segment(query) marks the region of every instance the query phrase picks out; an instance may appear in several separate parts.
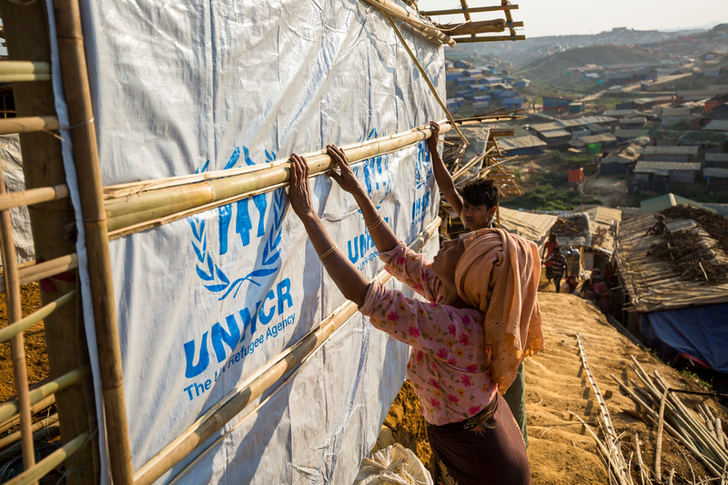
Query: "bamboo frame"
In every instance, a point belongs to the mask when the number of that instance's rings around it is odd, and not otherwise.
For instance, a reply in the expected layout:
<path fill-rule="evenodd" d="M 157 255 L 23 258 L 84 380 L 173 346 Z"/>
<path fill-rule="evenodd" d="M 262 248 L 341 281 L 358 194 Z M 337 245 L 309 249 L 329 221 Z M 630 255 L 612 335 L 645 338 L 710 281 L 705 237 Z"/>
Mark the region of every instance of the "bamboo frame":
<path fill-rule="evenodd" d="M 28 431 L 32 425 L 30 410 L 29 393 L 27 371 L 25 359 L 24 338 L 22 333 L 17 333 L 11 337 L 11 349 L 18 407 L 22 432 L 21 437 L 21 443 L 24 469 L 28 470 L 35 465 L 34 445 L 32 439 L 32 433 Z M 5 283 L 7 290 L 7 305 L 8 327 L 21 320 L 22 316 L 19 279 L 13 234 L 11 216 L 9 210 L 1 210 L 0 215 L 0 241 L 2 245 L 2 255 Z M 4 178 L 0 168 L 0 197 L 6 193 Z"/>
<path fill-rule="evenodd" d="M 35 204 L 68 198 L 70 193 L 67 185 L 63 184 L 52 187 L 45 187 L 17 192 L 7 193 L 0 196 L 0 210 L 8 209 L 23 206 L 27 206 Z"/>
<path fill-rule="evenodd" d="M 387 13 L 401 20 L 411 26 L 414 30 L 427 38 L 434 39 L 443 44 L 446 44 L 453 48 L 456 44 L 455 41 L 435 27 L 422 21 L 421 17 L 414 12 L 400 6 L 391 0 L 362 0 L 371 5 L 380 9 L 382 12 Z"/>
<path fill-rule="evenodd" d="M 461 24 L 442 26 L 443 28 L 447 27 L 448 33 L 455 38 L 460 35 L 472 35 L 484 33 L 493 33 L 504 32 L 506 28 L 506 21 L 503 19 L 471 22 L 466 22 Z M 513 27 L 522 27 L 524 23 L 520 21 L 518 22 L 513 22 Z"/>
<path fill-rule="evenodd" d="M 506 11 L 519 9 L 519 5 L 508 5 L 504 6 L 471 7 L 466 7 L 466 13 L 480 13 L 487 12 Z M 424 11 L 420 11 L 420 14 L 429 16 L 450 15 L 456 15 L 464 13 L 463 9 L 448 9 L 446 10 Z"/>
<path fill-rule="evenodd" d="M 34 414 L 49 407 L 55 403 L 55 395 L 51 394 L 51 395 L 34 404 L 32 404 L 30 408 L 31 414 Z M 6 431 L 17 424 L 17 415 L 15 415 L 0 424 L 0 434 Z"/>
<path fill-rule="evenodd" d="M 12 79 L 8 80 L 8 77 L 15 78 L 26 76 L 34 78 L 32 79 L 23 79 L 32 81 L 43 80 L 45 81 L 50 80 L 50 62 L 18 61 L 0 61 L 0 82 L 8 82 L 17 81 L 20 79 Z M 37 76 L 45 76 L 45 79 L 38 79 Z"/>
<path fill-rule="evenodd" d="M 28 392 L 29 401 L 30 405 L 38 403 L 47 397 L 80 382 L 84 378 L 92 374 L 90 364 L 85 365 L 62 376 L 38 387 Z M 0 421 L 4 422 L 8 419 L 13 418 L 18 412 L 18 405 L 17 400 L 8 400 L 0 406 Z"/>
<path fill-rule="evenodd" d="M 514 41 L 526 40 L 526 35 L 514 35 L 512 36 L 499 36 L 477 37 L 459 37 L 453 39 L 459 43 L 489 42 Z"/>
<path fill-rule="evenodd" d="M 68 302 L 77 295 L 75 290 L 50 303 L 50 304 L 44 306 L 35 312 L 0 330 L 0 343 L 10 339 L 38 323 L 57 309 Z"/>
<path fill-rule="evenodd" d="M 358 306 L 349 300 L 338 308 L 315 328 L 290 348 L 279 355 L 237 387 L 209 410 L 199 419 L 135 473 L 134 485 L 150 485 L 245 409 L 247 405 L 256 399 L 288 373 L 299 367 L 304 360 L 315 351 L 358 310 Z M 420 250 L 435 233 L 442 222 L 437 216 L 409 246 L 414 250 Z M 376 275 L 375 280 L 385 284 L 392 276 L 383 269 Z"/>
<path fill-rule="evenodd" d="M 30 434 L 25 428 L 0 439 L 0 449 L 5 448 L 19 441 L 24 433 L 31 435 L 31 441 L 33 434 L 59 421 L 58 414 L 56 413 L 45 419 L 35 422 L 30 428 Z"/>
<path fill-rule="evenodd" d="M 32 468 L 17 476 L 5 483 L 5 485 L 27 485 L 35 482 L 44 476 L 49 472 L 62 463 L 69 457 L 73 455 L 81 449 L 89 438 L 89 432 L 86 431 L 47 457 Z"/>
<path fill-rule="evenodd" d="M 60 427 L 58 423 L 54 423 L 47 427 L 33 433 L 33 439 L 34 443 L 38 443 L 41 441 L 46 441 L 51 440 L 60 435 Z M 17 456 L 17 454 L 20 449 L 19 443 L 16 443 L 1 451 L 0 452 L 0 460 L 4 460 L 11 459 Z"/>
<path fill-rule="evenodd" d="M 54 131 L 59 129 L 58 119 L 54 116 L 33 116 L 29 117 L 23 117 L 0 119 L 0 135 L 20 133 L 44 131 Z"/>
<path fill-rule="evenodd" d="M 78 264 L 77 254 L 72 254 L 60 257 L 53 260 L 40 263 L 19 270 L 19 284 L 22 286 L 31 282 L 38 281 L 42 279 L 51 277 L 60 273 L 77 268 Z M 6 292 L 6 286 L 4 281 L 0 279 L 0 293 Z"/>

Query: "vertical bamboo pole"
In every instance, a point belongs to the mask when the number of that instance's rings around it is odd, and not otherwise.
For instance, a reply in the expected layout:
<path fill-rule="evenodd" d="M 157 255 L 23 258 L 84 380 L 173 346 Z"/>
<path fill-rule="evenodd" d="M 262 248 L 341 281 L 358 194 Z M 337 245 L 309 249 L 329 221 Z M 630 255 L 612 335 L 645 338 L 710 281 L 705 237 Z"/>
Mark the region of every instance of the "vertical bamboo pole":
<path fill-rule="evenodd" d="M 116 318 L 109 252 L 106 215 L 102 195 L 102 183 L 98 157 L 93 109 L 91 100 L 78 0 L 54 0 L 59 51 L 70 125 L 70 133 L 77 175 L 87 254 L 89 276 L 102 386 L 102 395 L 106 421 L 106 433 L 112 477 L 115 484 L 133 484 L 133 478 L 118 329 Z"/>
<path fill-rule="evenodd" d="M 12 356 L 20 417 L 21 431 L 21 446 L 23 458 L 24 469 L 27 470 L 35 465 L 34 449 L 31 429 L 32 425 L 30 409 L 28 379 L 24 351 L 24 340 L 22 332 L 11 338 Z M 2 245 L 2 256 L 6 286 L 8 321 L 8 326 L 22 319 L 20 291 L 17 264 L 10 211 L 4 209 L 0 214 L 0 241 Z M 0 170 L 0 195 L 4 195 L 6 191 L 2 170 Z"/>
<path fill-rule="evenodd" d="M 45 2 L 21 5 L 5 0 L 0 0 L 4 32 L 10 60 L 48 62 L 51 55 Z M 74 305 L 65 305 L 44 319 L 46 343 L 51 379 L 57 378 L 81 366 L 83 356 L 87 354 L 86 342 L 77 339 L 77 313 Z M 61 235 L 67 226 L 76 222 L 70 199 L 61 200 L 28 206 L 34 242 L 36 259 L 48 261 L 76 252 L 74 246 L 64 242 Z M 66 183 L 60 141 L 46 132 L 19 134 L 20 140 L 26 189 L 54 186 Z M 61 437 L 64 444 L 89 430 L 88 411 L 93 408 L 93 389 L 86 395 L 81 385 L 72 385 L 56 394 L 56 403 L 60 418 Z M 18 116 L 39 116 L 55 115 L 54 95 L 51 81 L 14 83 L 13 92 Z M 86 446 L 73 457 L 73 467 L 68 461 L 65 468 L 72 470 L 66 478 L 69 485 L 92 485 L 97 482 L 93 473 L 93 454 L 90 446 Z M 75 289 L 76 283 L 54 280 L 55 291 L 41 292 L 41 299 L 44 305 Z M 91 398 L 91 409 L 84 403 Z"/>

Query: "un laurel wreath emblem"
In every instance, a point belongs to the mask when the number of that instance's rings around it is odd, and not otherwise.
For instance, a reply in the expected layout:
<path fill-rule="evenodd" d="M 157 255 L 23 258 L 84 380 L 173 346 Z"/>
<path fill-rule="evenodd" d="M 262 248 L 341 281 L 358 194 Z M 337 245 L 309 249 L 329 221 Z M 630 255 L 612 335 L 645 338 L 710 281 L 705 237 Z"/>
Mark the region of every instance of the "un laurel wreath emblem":
<path fill-rule="evenodd" d="M 262 257 L 256 265 L 255 269 L 246 275 L 232 280 L 213 259 L 208 247 L 204 220 L 194 215 L 188 218 L 192 231 L 191 243 L 197 257 L 196 271 L 204 286 L 208 291 L 221 294 L 219 300 L 223 300 L 232 294 L 234 299 L 245 281 L 261 286 L 257 280 L 271 275 L 277 272 L 280 267 L 278 263 L 280 259 L 279 247 L 281 240 L 281 229 L 285 208 L 284 191 L 281 187 L 273 191 L 273 205 L 271 209 L 272 221 L 272 226 L 267 233 L 267 237 L 263 249 Z M 238 163 L 241 149 L 237 147 L 223 169 L 231 169 Z M 243 146 L 244 161 L 248 166 L 256 164 L 250 159 L 248 149 Z M 266 164 L 275 160 L 275 153 L 266 150 Z M 197 168 L 196 173 L 205 172 L 209 166 L 209 159 L 201 169 Z M 265 197 L 266 193 L 254 197 Z"/>

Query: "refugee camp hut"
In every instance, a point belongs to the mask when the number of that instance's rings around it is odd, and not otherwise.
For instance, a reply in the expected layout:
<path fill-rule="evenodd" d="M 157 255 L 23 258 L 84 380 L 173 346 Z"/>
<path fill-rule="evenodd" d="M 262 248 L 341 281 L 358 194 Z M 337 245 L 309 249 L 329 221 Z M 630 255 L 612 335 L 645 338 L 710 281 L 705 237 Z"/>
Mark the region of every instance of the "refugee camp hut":
<path fill-rule="evenodd" d="M 600 169 L 599 173 L 602 175 L 613 175 L 626 174 L 636 163 L 642 152 L 643 147 L 636 145 L 632 145 L 617 153 L 611 154 L 602 158 L 600 164 Z"/>
<path fill-rule="evenodd" d="M 706 166 L 720 168 L 728 168 L 728 153 L 705 153 L 704 159 Z"/>
<path fill-rule="evenodd" d="M 501 103 L 503 107 L 514 110 L 518 109 L 522 109 L 523 105 L 526 101 L 526 97 L 509 97 L 511 98 L 503 99 Z"/>
<path fill-rule="evenodd" d="M 615 106 L 615 110 L 621 111 L 622 110 L 629 110 L 636 109 L 635 102 L 634 100 L 630 100 L 619 103 L 618 102 Z"/>
<path fill-rule="evenodd" d="M 634 101 L 634 107 L 639 111 L 643 111 L 652 109 L 656 105 L 656 100 L 651 98 L 642 98 Z"/>
<path fill-rule="evenodd" d="M 619 125 L 621 129 L 623 127 L 628 129 L 631 128 L 643 126 L 646 124 L 646 117 L 642 116 L 631 116 L 633 117 L 624 118 L 620 120 Z"/>
<path fill-rule="evenodd" d="M 728 190 L 728 168 L 703 167 L 703 177 L 706 182 L 705 190 L 709 193 L 716 191 L 724 191 Z"/>
<path fill-rule="evenodd" d="M 600 134 L 603 133 L 610 132 L 610 131 L 609 127 L 605 127 L 605 126 L 595 123 L 589 123 L 585 125 L 590 131 L 592 135 Z"/>
<path fill-rule="evenodd" d="M 613 145 L 617 143 L 617 138 L 613 134 L 609 133 L 604 133 L 597 135 L 592 135 L 571 140 L 568 144 L 575 148 L 583 148 L 590 145 L 600 145 L 601 147 Z M 601 152 L 600 148 L 597 152 Z"/>
<path fill-rule="evenodd" d="M 644 148 L 642 155 L 642 159 L 646 161 L 663 161 L 686 162 L 694 162 L 698 160 L 699 147 L 695 146 L 648 146 Z"/>
<path fill-rule="evenodd" d="M 525 88 L 529 86 L 530 82 L 530 80 L 523 78 L 518 80 L 514 83 L 514 85 L 515 87 L 520 88 Z"/>
<path fill-rule="evenodd" d="M 618 128 L 614 134 L 617 139 L 619 143 L 644 136 L 648 136 L 650 130 L 646 129 L 626 129 Z"/>
<path fill-rule="evenodd" d="M 537 244 L 539 248 L 539 254 L 542 252 L 544 245 L 547 241 L 550 230 L 558 218 L 556 215 L 509 209 L 510 208 L 500 207 L 500 227 L 511 233 L 518 235 Z"/>
<path fill-rule="evenodd" d="M 621 119 L 622 118 L 627 118 L 635 116 L 640 113 L 635 109 L 631 108 L 629 109 L 623 109 L 607 110 L 601 114 L 608 117 Z"/>
<path fill-rule="evenodd" d="M 590 230 L 591 236 L 590 245 L 584 248 L 583 264 L 585 270 L 590 271 L 596 268 L 603 271 L 605 265 L 610 259 L 615 247 L 615 238 L 622 219 L 622 211 L 618 209 L 610 208 L 602 206 L 594 206 L 583 211 L 590 218 Z"/>
<path fill-rule="evenodd" d="M 509 155 L 538 154 L 542 153 L 544 148 L 547 147 L 547 143 L 543 141 L 536 136 L 530 135 L 523 135 L 525 136 L 512 137 L 499 139 L 498 142 L 499 147 L 502 153 Z"/>
<path fill-rule="evenodd" d="M 563 129 L 558 129 L 554 130 L 537 132 L 537 136 L 544 141 L 551 147 L 565 144 L 571 140 L 571 134 L 567 131 Z"/>
<path fill-rule="evenodd" d="M 638 161 L 633 171 L 637 180 L 643 182 L 655 181 L 654 188 L 658 190 L 664 188 L 669 187 L 669 185 L 662 185 L 660 179 L 666 178 L 671 182 L 690 183 L 694 183 L 701 170 L 701 162 L 675 162 L 653 161 Z"/>
<path fill-rule="evenodd" d="M 712 211 L 712 210 L 703 204 L 684 197 L 679 196 L 672 193 L 645 200 L 640 202 L 640 214 L 643 215 L 662 211 L 666 209 L 680 205 L 686 205 Z"/>
<path fill-rule="evenodd" d="M 702 128 L 705 131 L 711 131 L 728 132 L 728 120 L 714 120 L 716 119 L 710 121 L 707 125 Z"/>
<path fill-rule="evenodd" d="M 670 232 L 666 235 L 644 235 L 656 221 L 654 214 L 643 215 L 623 222 L 619 227 L 615 256 L 627 301 L 626 309 L 630 310 L 628 327 L 649 346 L 657 350 L 664 361 L 674 362 L 681 356 L 723 373 L 728 372 L 728 327 L 725 323 L 725 316 L 728 312 L 728 273 L 725 269 L 728 264 L 727 247 L 728 219 L 710 211 L 679 204 L 661 211 Z"/>
<path fill-rule="evenodd" d="M 690 117 L 690 109 L 686 108 L 664 108 L 661 115 L 662 117 L 662 126 L 670 126 Z"/>
<path fill-rule="evenodd" d="M 689 146 L 698 146 L 703 153 L 724 153 L 728 148 L 728 133 L 713 131 L 688 131 L 681 136 L 678 141 L 680 145 Z"/>

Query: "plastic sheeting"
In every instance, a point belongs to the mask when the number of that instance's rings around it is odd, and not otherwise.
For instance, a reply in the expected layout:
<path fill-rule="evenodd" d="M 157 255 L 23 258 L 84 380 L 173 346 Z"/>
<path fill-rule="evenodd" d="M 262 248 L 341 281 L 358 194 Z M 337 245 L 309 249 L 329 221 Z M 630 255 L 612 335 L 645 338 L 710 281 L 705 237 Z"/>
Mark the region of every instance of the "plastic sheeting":
<path fill-rule="evenodd" d="M 101 0 L 81 3 L 103 183 L 109 185 L 260 164 L 324 148 L 329 143 L 343 145 L 407 130 L 443 116 L 434 98 L 386 20 L 377 11 L 355 0 L 205 3 Z M 110 249 L 134 471 L 139 469 L 227 393 L 305 335 L 344 301 L 321 266 L 300 222 L 288 208 L 285 189 L 278 189 L 111 242 Z M 180 474 L 178 483 L 352 483 L 362 459 L 375 443 L 379 428 L 404 378 L 408 347 L 373 329 L 358 313 L 275 391 L 267 392 L 157 482 L 166 484 Z M 437 199 L 427 146 L 424 142 L 356 166 L 358 177 L 398 236 L 409 243 L 436 215 Z M 371 279 L 382 266 L 354 201 L 323 175 L 312 180 L 313 201 L 327 228 L 352 263 Z M 403 29 L 403 33 L 443 98 L 446 93 L 443 48 Z M 90 355 L 100 407 L 98 363 L 82 227 L 79 222 L 78 252 Z M 61 127 L 68 124 L 54 45 L 54 86 Z M 70 150 L 63 148 L 73 203 L 78 208 L 78 195 Z M 103 448 L 102 482 L 108 483 L 108 459 Z M 437 246 L 436 237 L 425 251 L 431 253 Z M 102 449 L 107 440 L 100 422 Z M 50 29 L 53 33 L 53 12 L 49 6 Z"/>
<path fill-rule="evenodd" d="M 19 192 L 25 190 L 24 174 L 22 168 L 22 159 L 19 142 L 19 138 L 17 134 L 11 135 L 0 135 L 0 160 L 2 164 L 2 173 L 7 192 Z M 18 264 L 33 260 L 35 255 L 28 210 L 25 206 L 10 209 L 13 234 Z"/>
<path fill-rule="evenodd" d="M 662 359 L 668 362 L 675 362 L 682 353 L 706 364 L 711 368 L 724 373 L 728 373 L 728 327 L 726 323 L 728 319 L 728 303 L 719 304 L 699 306 L 674 310 L 645 313 L 640 316 L 641 330 L 647 345 L 658 350 Z"/>

